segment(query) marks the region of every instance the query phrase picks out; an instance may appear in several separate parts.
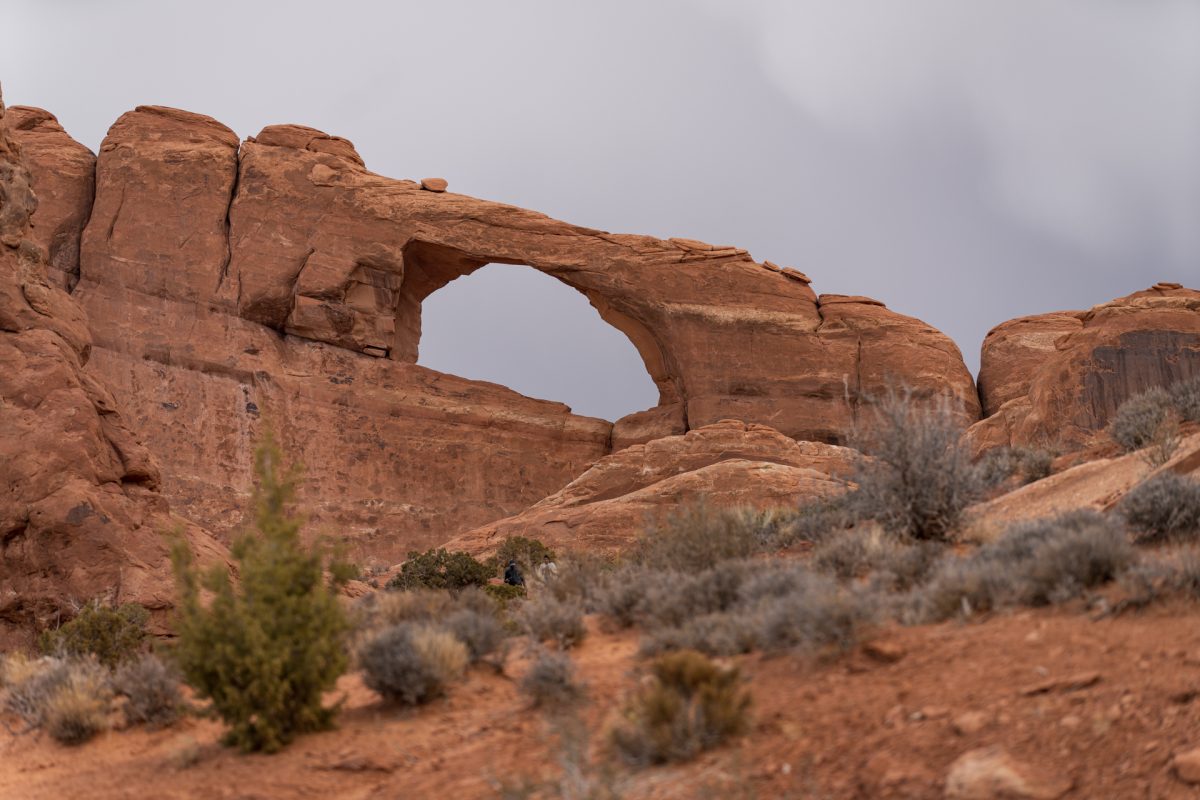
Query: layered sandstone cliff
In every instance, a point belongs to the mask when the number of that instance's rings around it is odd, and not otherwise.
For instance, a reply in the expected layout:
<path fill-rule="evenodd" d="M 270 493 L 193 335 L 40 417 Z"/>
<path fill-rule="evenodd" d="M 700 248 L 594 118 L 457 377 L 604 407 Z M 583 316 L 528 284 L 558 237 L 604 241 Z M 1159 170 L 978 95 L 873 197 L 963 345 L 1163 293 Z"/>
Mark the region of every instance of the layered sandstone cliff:
<path fill-rule="evenodd" d="M 94 204 L 82 240 L 76 298 L 90 312 L 95 351 L 87 369 L 110 386 L 134 428 L 161 465 L 163 491 L 180 512 L 218 532 L 237 524 L 248 486 L 249 453 L 264 424 L 279 429 L 284 447 L 310 466 L 301 497 L 318 532 L 347 537 L 359 554 L 388 559 L 522 510 L 558 490 L 612 451 L 730 418 L 769 425 L 791 438 L 838 442 L 864 415 L 860 407 L 890 384 L 908 384 L 922 397 L 946 392 L 957 400 L 965 424 L 980 415 L 975 388 L 955 345 L 939 332 L 865 297 L 816 296 L 802 273 L 753 260 L 744 250 L 689 240 L 611 234 L 550 219 L 540 214 L 372 174 L 348 141 L 300 126 L 271 126 L 244 142 L 212 118 L 167 108 L 139 107 L 113 124 L 96 164 Z M 660 391 L 658 406 L 614 422 L 576 416 L 561 404 L 528 398 L 499 386 L 445 375 L 417 366 L 421 301 L 447 283 L 491 262 L 529 265 L 581 291 L 603 318 L 630 337 Z M 25 128 L 35 177 L 61 174 L 62 146 L 34 147 L 38 137 L 64 136 L 47 123 Z M 38 228 L 72 230 L 75 206 L 66 203 L 41 209 Z"/>
<path fill-rule="evenodd" d="M 79 206 L 56 192 L 80 173 L 68 172 L 51 176 L 26 169 L 16 131 L 40 130 L 47 138 L 39 152 L 77 164 L 79 153 L 64 143 L 65 133 L 44 118 L 31 128 L 29 113 L 6 114 L 0 100 L 0 487 L 0 647 L 22 631 L 45 626 L 93 597 L 105 596 L 117 602 L 136 601 L 156 611 L 169 607 L 171 599 L 168 535 L 183 532 L 202 557 L 220 558 L 220 551 L 204 532 L 168 514 L 167 504 L 158 491 L 159 472 L 149 452 L 141 446 L 121 415 L 118 401 L 85 367 L 93 348 L 85 314 L 63 290 L 73 257 L 72 230 L 78 235 Z M 60 227 L 30 225 L 40 207 L 42 219 L 75 220 Z M 30 186 L 47 186 L 43 206 Z"/>

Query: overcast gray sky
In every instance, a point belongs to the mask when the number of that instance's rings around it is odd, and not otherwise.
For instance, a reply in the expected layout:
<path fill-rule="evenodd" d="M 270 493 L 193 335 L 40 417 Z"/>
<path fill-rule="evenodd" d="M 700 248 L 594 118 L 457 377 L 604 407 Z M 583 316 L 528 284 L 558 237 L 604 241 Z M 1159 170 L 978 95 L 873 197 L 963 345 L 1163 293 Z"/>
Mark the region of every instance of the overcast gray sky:
<path fill-rule="evenodd" d="M 816 291 L 871 295 L 952 335 L 974 371 L 985 331 L 1012 316 L 1089 306 L 1167 279 L 1200 286 L 1200 0 L 867 0 L 516 2 L 286 2 L 123 0 L 18 0 L 4 4 L 0 69 L 7 103 L 48 107 L 75 137 L 95 150 L 112 120 L 139 103 L 165 104 L 211 114 L 245 137 L 274 122 L 304 123 L 352 139 L 373 171 L 398 177 L 444 176 L 453 190 L 531 208 L 586 226 L 746 246 L 755 257 L 795 266 L 812 276 Z M 421 363 L 466 376 L 491 380 L 610 419 L 655 403 L 654 390 L 631 345 L 603 323 L 580 296 L 532 270 L 493 265 L 429 298 Z"/>

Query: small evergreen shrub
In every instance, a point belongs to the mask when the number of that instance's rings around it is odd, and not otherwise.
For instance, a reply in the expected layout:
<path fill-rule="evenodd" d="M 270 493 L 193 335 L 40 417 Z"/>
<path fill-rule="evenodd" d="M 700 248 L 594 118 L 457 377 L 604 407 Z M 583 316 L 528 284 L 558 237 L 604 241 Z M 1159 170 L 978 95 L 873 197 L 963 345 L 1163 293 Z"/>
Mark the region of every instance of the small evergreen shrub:
<path fill-rule="evenodd" d="M 482 590 L 495 602 L 501 611 L 507 610 L 511 603 L 524 599 L 527 595 L 525 587 L 506 584 L 489 584 L 483 585 Z"/>
<path fill-rule="evenodd" d="M 712 567 L 723 561 L 747 557 L 755 552 L 759 545 L 756 528 L 753 519 L 735 509 L 714 509 L 702 501 L 668 514 L 664 522 L 650 527 L 640 539 L 633 555 L 635 561 L 652 568 L 697 571 Z"/>
<path fill-rule="evenodd" d="M 982 483 L 960 439 L 961 428 L 950 400 L 943 398 L 919 404 L 910 392 L 891 392 L 875 408 L 876 421 L 872 433 L 858 436 L 858 448 L 872 457 L 858 460 L 854 481 L 859 485 L 853 496 L 858 517 L 876 519 L 887 531 L 923 540 L 945 540 L 955 531 L 966 507 L 981 495 Z"/>
<path fill-rule="evenodd" d="M 653 663 L 651 680 L 636 692 L 624 708 L 622 722 L 612 729 L 611 740 L 618 754 L 630 764 L 638 766 L 687 760 L 745 731 L 749 721 L 750 696 L 742 686 L 737 668 L 721 668 L 704 655 L 691 651 L 682 651 L 661 656 Z"/>
<path fill-rule="evenodd" d="M 533 640 L 539 642 L 552 641 L 561 649 L 567 649 L 581 643 L 586 635 L 582 607 L 574 601 L 561 601 L 549 594 L 542 594 L 523 604 L 517 614 L 519 624 Z"/>
<path fill-rule="evenodd" d="M 58 742 L 68 745 L 82 744 L 100 732 L 108 728 L 108 718 L 112 695 L 109 683 L 109 672 L 95 661 L 70 661 L 65 681 L 49 696 L 45 706 L 43 724 L 48 733 Z"/>
<path fill-rule="evenodd" d="M 527 696 L 535 707 L 554 709 L 560 709 L 572 705 L 583 696 L 583 687 L 576 681 L 573 662 L 567 653 L 553 651 L 539 650 L 528 670 L 522 678 L 519 685 L 521 692 Z"/>
<path fill-rule="evenodd" d="M 302 733 L 328 727 L 334 711 L 323 706 L 323 693 L 332 688 L 346 666 L 344 639 L 349 626 L 335 592 L 325 581 L 322 555 L 307 550 L 299 541 L 300 522 L 288 512 L 294 493 L 296 470 L 281 474 L 279 452 L 269 437 L 255 454 L 255 470 L 258 480 L 254 503 L 256 532 L 241 536 L 231 548 L 239 578 L 236 587 L 221 566 L 202 572 L 192 565 L 188 548 L 179 542 L 173 554 L 179 595 L 176 658 L 186 680 L 230 727 L 225 740 L 246 750 L 277 751 Z M 212 593 L 211 601 L 202 602 L 201 587 Z"/>
<path fill-rule="evenodd" d="M 1133 396 L 1120 405 L 1110 425 L 1110 434 L 1115 442 L 1126 452 L 1133 452 L 1153 444 L 1163 428 L 1170 423 L 1172 412 L 1172 401 L 1168 392 L 1160 387 L 1156 387 L 1144 392 Z"/>
<path fill-rule="evenodd" d="M 407 559 L 401 566 L 401 572 L 388 583 L 386 588 L 408 590 L 425 588 L 458 590 L 470 586 L 484 586 L 493 575 L 493 567 L 477 560 L 468 553 L 460 551 L 448 551 L 443 548 L 435 548 L 422 553 L 410 552 Z"/>
<path fill-rule="evenodd" d="M 125 663 L 115 673 L 113 682 L 115 690 L 125 696 L 124 716 L 128 724 L 145 724 L 153 728 L 167 727 L 177 720 L 184 705 L 179 686 L 179 677 L 175 671 L 154 654 L 145 654 L 139 659 Z"/>
<path fill-rule="evenodd" d="M 1148 479 L 1135 486 L 1122 500 L 1118 508 L 1119 512 L 1137 533 L 1139 542 L 1146 543 L 1167 540 L 1193 539 L 1200 535 L 1200 482 L 1172 472 L 1165 472 Z"/>
<path fill-rule="evenodd" d="M 422 704 L 442 695 L 448 683 L 461 676 L 469 660 L 467 647 L 449 632 L 425 626 L 406 623 L 385 628 L 368 641 L 359 652 L 358 661 L 363 670 L 365 684 L 388 701 L 412 705 Z"/>
<path fill-rule="evenodd" d="M 134 603 L 126 603 L 115 609 L 94 600 L 85 606 L 77 616 L 57 629 L 43 632 L 39 645 L 44 653 L 75 657 L 93 655 L 105 666 L 111 668 L 138 655 L 143 648 L 147 636 L 146 627 L 150 613 L 143 607 Z"/>

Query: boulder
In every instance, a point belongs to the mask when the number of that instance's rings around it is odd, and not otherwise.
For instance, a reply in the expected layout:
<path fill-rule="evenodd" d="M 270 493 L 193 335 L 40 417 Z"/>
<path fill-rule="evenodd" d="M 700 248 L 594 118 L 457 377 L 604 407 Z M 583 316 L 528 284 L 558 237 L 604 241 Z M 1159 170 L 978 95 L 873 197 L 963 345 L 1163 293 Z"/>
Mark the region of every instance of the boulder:
<path fill-rule="evenodd" d="M 1069 451 L 1086 445 L 1106 426 L 1121 403 L 1145 389 L 1200 375 L 1200 291 L 1162 282 L 1153 287 L 1080 312 L 1059 312 L 1009 321 L 990 331 L 983 344 L 979 384 L 985 418 L 970 429 L 969 438 L 977 452 L 1004 445 L 1042 447 Z"/>
<path fill-rule="evenodd" d="M 1073 783 L 1070 779 L 1041 770 L 1035 770 L 1015 759 L 1001 747 L 987 747 L 966 752 L 952 763 L 946 778 L 945 797 L 949 800 L 1056 800 L 1071 790 Z"/>
<path fill-rule="evenodd" d="M 845 491 L 857 451 L 833 445 L 794 441 L 768 426 L 727 420 L 677 435 L 635 445 L 602 459 L 570 484 L 519 514 L 456 536 L 444 546 L 480 555 L 491 554 L 507 537 L 519 535 L 537 538 L 554 548 L 614 554 L 627 548 L 645 531 L 646 523 L 702 498 L 712 507 L 792 508 L 800 499 L 830 496 Z"/>
<path fill-rule="evenodd" d="M 96 157 L 91 151 L 70 137 L 52 114 L 42 109 L 15 105 L 7 110 L 10 135 L 21 147 L 38 203 L 32 219 L 28 238 L 46 250 L 46 275 L 51 283 L 70 292 L 78 281 L 81 235 L 90 215 L 93 201 Z"/>

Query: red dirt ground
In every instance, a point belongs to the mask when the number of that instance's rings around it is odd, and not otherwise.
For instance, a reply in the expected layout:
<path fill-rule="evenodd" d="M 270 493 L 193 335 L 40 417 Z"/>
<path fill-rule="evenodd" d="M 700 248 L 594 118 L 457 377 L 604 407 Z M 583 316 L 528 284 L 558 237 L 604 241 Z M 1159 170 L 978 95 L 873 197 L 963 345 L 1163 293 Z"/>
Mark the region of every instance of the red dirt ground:
<path fill-rule="evenodd" d="M 1078 608 L 998 615 L 979 623 L 884 629 L 876 640 L 903 655 L 891 664 L 863 650 L 822 661 L 789 656 L 737 658 L 755 698 L 755 721 L 749 736 L 685 765 L 617 773 L 624 797 L 941 798 L 947 768 L 960 754 L 978 747 L 1001 744 L 1020 762 L 1074 781 L 1068 798 L 1186 798 L 1200 794 L 1171 775 L 1171 754 L 1200 745 L 1200 607 L 1181 603 L 1094 622 Z M 242 755 L 218 745 L 219 725 L 191 718 L 165 731 L 113 730 L 78 748 L 62 747 L 43 734 L 0 734 L 0 797 L 27 800 L 134 798 L 303 798 L 500 797 L 496 782 L 556 778 L 561 772 L 547 722 L 519 693 L 512 679 L 478 667 L 444 699 L 412 712 L 384 706 L 351 674 L 338 687 L 348 697 L 337 730 L 304 737 L 278 756 Z M 636 635 L 606 633 L 594 630 L 574 656 L 590 697 L 585 715 L 593 736 L 593 758 L 602 758 L 603 728 L 637 677 Z M 1024 693 L 1033 686 L 1090 672 L 1098 673 L 1098 681 L 1082 689 Z M 979 731 L 956 733 L 955 718 L 978 711 Z M 519 676 L 525 663 L 513 658 L 508 673 Z"/>

